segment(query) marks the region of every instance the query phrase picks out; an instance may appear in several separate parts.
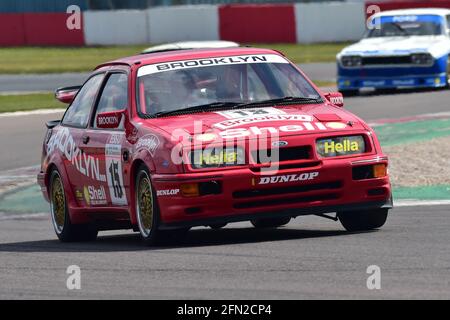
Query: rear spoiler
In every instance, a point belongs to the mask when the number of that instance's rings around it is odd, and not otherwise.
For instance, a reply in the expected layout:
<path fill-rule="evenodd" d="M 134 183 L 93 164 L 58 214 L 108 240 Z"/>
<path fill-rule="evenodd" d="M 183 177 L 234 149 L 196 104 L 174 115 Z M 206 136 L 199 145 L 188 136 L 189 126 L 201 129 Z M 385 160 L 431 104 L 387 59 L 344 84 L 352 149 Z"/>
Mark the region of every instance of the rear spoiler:
<path fill-rule="evenodd" d="M 46 127 L 49 129 L 51 129 L 60 124 L 61 120 L 50 120 L 52 121 L 47 121 L 46 123 Z"/>

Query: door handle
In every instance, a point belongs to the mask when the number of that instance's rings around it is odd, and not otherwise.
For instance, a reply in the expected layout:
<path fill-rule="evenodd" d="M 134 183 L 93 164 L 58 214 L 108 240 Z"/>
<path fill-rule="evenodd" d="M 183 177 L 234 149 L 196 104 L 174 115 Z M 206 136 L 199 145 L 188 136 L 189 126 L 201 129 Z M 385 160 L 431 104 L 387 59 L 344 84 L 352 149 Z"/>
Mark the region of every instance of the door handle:
<path fill-rule="evenodd" d="M 82 139 L 83 144 L 88 144 L 90 139 L 90 137 L 88 136 L 83 136 Z"/>

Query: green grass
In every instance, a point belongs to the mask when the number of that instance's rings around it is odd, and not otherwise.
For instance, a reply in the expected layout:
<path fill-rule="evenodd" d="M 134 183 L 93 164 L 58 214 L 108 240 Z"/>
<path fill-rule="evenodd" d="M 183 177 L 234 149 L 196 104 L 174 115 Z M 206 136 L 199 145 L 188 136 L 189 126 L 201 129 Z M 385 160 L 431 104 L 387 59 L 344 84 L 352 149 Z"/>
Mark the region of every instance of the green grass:
<path fill-rule="evenodd" d="M 127 56 L 133 55 L 141 51 L 146 46 L 118 46 L 116 47 L 84 47 L 80 48 L 32 47 L 4 48 L 0 49 L 0 73 L 12 74 L 19 73 L 50 73 L 73 72 L 83 72 L 92 70 L 95 66 L 108 61 Z"/>
<path fill-rule="evenodd" d="M 135 46 L 121 46 L 87 47 L 76 48 L 66 47 L 13 47 L 0 49 L 0 74 L 33 73 L 83 72 L 92 70 L 96 66 L 104 62 L 127 56 L 133 55 L 138 53 L 151 45 L 137 45 Z M 256 47 L 270 48 L 281 51 L 289 57 L 294 63 L 327 62 L 331 62 L 335 61 L 335 54 L 349 43 L 324 43 L 307 45 L 299 44 L 251 44 Z"/>
<path fill-rule="evenodd" d="M 0 95 L 0 113 L 7 112 L 22 111 L 26 111 L 40 109 L 66 108 L 67 105 L 60 102 L 55 99 L 53 93 L 39 93 L 37 94 L 13 95 Z"/>

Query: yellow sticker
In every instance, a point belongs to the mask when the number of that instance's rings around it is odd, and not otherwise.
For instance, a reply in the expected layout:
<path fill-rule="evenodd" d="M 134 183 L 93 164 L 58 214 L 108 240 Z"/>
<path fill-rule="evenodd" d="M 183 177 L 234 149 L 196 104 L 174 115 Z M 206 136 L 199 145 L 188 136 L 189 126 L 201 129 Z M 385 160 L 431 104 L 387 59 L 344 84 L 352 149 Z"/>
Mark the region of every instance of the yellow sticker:
<path fill-rule="evenodd" d="M 205 134 L 200 134 L 195 137 L 196 140 L 199 141 L 212 141 L 216 139 L 217 137 L 217 135 L 213 133 L 203 133 Z"/>
<path fill-rule="evenodd" d="M 346 127 L 347 125 L 345 123 L 337 122 L 328 122 L 325 124 L 328 128 L 335 129 L 342 129 Z"/>
<path fill-rule="evenodd" d="M 85 200 L 88 206 L 89 204 L 90 206 L 90 195 L 87 187 L 85 185 L 84 190 L 84 194 Z"/>

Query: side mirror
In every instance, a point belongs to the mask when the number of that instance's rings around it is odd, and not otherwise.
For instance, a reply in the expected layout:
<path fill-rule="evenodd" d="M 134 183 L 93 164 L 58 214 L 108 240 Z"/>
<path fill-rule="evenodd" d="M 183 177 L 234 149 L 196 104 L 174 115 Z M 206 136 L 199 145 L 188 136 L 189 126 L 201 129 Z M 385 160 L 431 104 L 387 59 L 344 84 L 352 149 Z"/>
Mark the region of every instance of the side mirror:
<path fill-rule="evenodd" d="M 64 103 L 69 104 L 73 101 L 81 86 L 73 86 L 69 87 L 65 87 L 56 89 L 55 94 L 55 98 L 61 102 Z"/>
<path fill-rule="evenodd" d="M 333 104 L 338 107 L 343 107 L 344 105 L 344 101 L 342 93 L 338 92 L 330 92 L 324 94 L 325 98 L 332 104 Z"/>
<path fill-rule="evenodd" d="M 116 129 L 120 127 L 125 114 L 125 110 L 121 110 L 117 111 L 111 111 L 107 112 L 99 113 L 96 118 L 96 124 L 97 128 L 108 129 Z"/>

